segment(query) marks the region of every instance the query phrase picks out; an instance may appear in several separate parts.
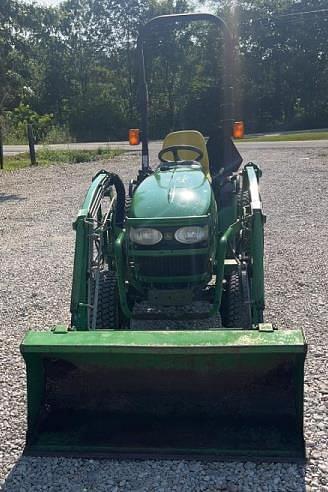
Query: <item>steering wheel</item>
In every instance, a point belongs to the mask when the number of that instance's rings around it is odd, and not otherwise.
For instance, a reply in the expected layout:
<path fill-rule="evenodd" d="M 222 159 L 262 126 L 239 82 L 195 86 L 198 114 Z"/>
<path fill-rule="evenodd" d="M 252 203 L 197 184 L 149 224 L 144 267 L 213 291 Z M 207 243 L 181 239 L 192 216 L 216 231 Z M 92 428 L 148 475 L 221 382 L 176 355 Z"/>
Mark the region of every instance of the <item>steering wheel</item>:
<path fill-rule="evenodd" d="M 162 157 L 168 152 L 172 152 L 174 157 L 174 162 L 178 162 L 184 159 L 180 159 L 178 154 L 180 150 L 185 150 L 194 152 L 197 156 L 194 160 L 198 162 L 202 159 L 203 155 L 203 154 L 202 150 L 197 147 L 189 145 L 184 145 L 180 144 L 182 145 L 175 145 L 163 148 L 159 153 L 158 156 L 159 160 L 164 163 L 171 162 L 173 162 L 169 160 Z"/>

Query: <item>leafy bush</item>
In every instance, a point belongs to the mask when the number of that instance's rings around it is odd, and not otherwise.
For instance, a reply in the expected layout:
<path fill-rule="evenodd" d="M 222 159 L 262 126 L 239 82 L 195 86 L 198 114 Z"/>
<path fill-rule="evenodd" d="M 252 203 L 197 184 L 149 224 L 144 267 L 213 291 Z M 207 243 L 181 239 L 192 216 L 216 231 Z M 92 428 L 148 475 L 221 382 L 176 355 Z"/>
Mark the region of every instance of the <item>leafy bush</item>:
<path fill-rule="evenodd" d="M 51 114 L 47 114 L 41 115 L 31 109 L 30 106 L 21 103 L 18 107 L 11 111 L 6 111 L 0 121 L 3 130 L 4 142 L 7 144 L 28 144 L 27 133 L 27 125 L 32 123 L 35 139 L 35 143 L 43 143 L 47 144 L 64 143 L 73 142 L 67 126 L 54 125 L 54 116 Z"/>
<path fill-rule="evenodd" d="M 53 124 L 54 116 L 53 114 L 47 114 L 41 115 L 31 109 L 29 105 L 27 104 L 20 103 L 18 107 L 11 111 L 6 112 L 6 119 L 8 122 L 9 130 L 11 130 L 13 134 L 15 134 L 21 138 L 26 132 L 27 124 L 32 124 L 36 143 L 37 143 L 44 139 Z"/>
<path fill-rule="evenodd" d="M 68 143 L 73 142 L 74 140 L 71 136 L 69 130 L 67 126 L 62 126 L 54 125 L 49 128 L 49 129 L 42 141 L 43 144 L 47 144 Z"/>

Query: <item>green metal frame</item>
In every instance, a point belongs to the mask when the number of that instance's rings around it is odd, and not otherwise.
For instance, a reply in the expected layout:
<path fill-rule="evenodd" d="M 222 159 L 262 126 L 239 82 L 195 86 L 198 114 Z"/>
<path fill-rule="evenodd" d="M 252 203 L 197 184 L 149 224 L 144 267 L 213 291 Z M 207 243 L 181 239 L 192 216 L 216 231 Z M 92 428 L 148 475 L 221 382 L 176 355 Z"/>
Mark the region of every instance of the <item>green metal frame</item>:
<path fill-rule="evenodd" d="M 71 295 L 71 306 L 70 308 L 72 317 L 71 324 L 76 330 L 86 330 L 88 326 L 88 266 L 89 248 L 90 244 L 89 239 L 91 227 L 91 220 L 93 220 L 93 214 L 98 211 L 93 210 L 96 202 L 105 186 L 109 176 L 107 172 L 103 172 L 98 174 L 91 183 L 81 208 L 78 213 L 77 218 L 73 224 L 73 228 L 76 232 L 75 250 L 74 259 L 73 275 Z"/>
<path fill-rule="evenodd" d="M 260 170 L 254 163 L 248 163 L 244 169 L 244 176 L 243 189 L 249 189 L 250 197 L 251 215 L 250 219 L 251 231 L 251 251 L 252 263 L 251 290 L 252 312 L 252 320 L 254 324 L 263 322 L 263 311 L 265 306 L 264 295 L 264 229 L 265 217 L 263 213 L 261 199 L 260 197 L 258 183 L 260 175 Z"/>
<path fill-rule="evenodd" d="M 122 354 L 137 353 L 148 353 L 183 354 L 187 352 L 201 354 L 212 353 L 216 354 L 223 353 L 266 353 L 269 346 L 272 353 L 284 353 L 292 350 L 296 353 L 306 353 L 306 344 L 303 331 L 298 329 L 290 330 L 273 330 L 271 325 L 263 325 L 264 329 L 244 331 L 237 328 L 233 330 L 172 330 L 168 331 L 154 330 L 112 330 L 90 331 L 86 333 L 80 333 L 76 331 L 62 330 L 62 326 L 56 327 L 49 332 L 28 331 L 20 348 L 23 354 L 49 354 L 53 355 L 67 353 L 82 353 L 87 350 L 89 354 L 95 353 L 118 353 Z"/>
<path fill-rule="evenodd" d="M 241 222 L 237 221 L 227 229 L 218 242 L 216 257 L 216 278 L 214 292 L 214 302 L 207 316 L 212 316 L 216 314 L 220 308 L 222 293 L 222 288 L 225 270 L 225 259 L 229 240 L 240 231 L 241 226 Z M 125 238 L 126 232 L 122 230 L 115 242 L 115 254 L 118 277 L 118 284 L 121 307 L 125 316 L 129 318 L 133 317 L 132 313 L 128 305 L 127 296 L 125 285 L 125 280 L 127 276 L 125 269 L 124 254 Z M 164 283 L 166 279 L 167 283 L 190 282 L 200 282 L 206 280 L 206 277 L 199 275 L 191 275 L 184 277 L 171 277 L 167 279 L 161 277 L 153 277 L 143 278 L 142 280 L 151 282 L 160 281 Z"/>
<path fill-rule="evenodd" d="M 231 241 L 240 231 L 242 227 L 251 227 L 251 247 L 252 265 L 251 286 L 252 320 L 254 326 L 263 321 L 264 298 L 263 237 L 263 226 L 265 221 L 258 186 L 260 171 L 256 164 L 250 163 L 243 168 L 243 189 L 249 190 L 251 203 L 250 213 L 245 217 L 241 217 L 228 227 L 224 233 L 217 238 L 217 243 L 214 247 L 215 255 L 215 267 L 216 280 L 214 288 L 214 301 L 207 316 L 213 316 L 219 311 L 221 303 L 223 280 L 229 268 L 225 262 L 228 256 L 228 246 Z M 130 227 L 138 227 L 150 225 L 154 227 L 177 226 L 209 224 L 212 217 L 208 214 L 201 216 L 159 218 L 155 217 L 139 218 L 127 218 L 124 229 L 113 229 L 114 237 L 110 238 L 109 244 L 113 246 L 114 262 L 118 275 L 118 285 L 121 307 L 124 314 L 128 319 L 133 317 L 127 298 L 127 286 L 126 281 L 129 277 L 128 264 L 128 258 L 136 258 L 142 256 L 154 256 L 159 257 L 210 254 L 211 247 L 190 249 L 145 251 L 133 248 L 128 239 L 128 231 Z M 88 326 L 88 265 L 90 220 L 95 212 L 94 205 L 108 178 L 108 173 L 100 173 L 92 182 L 74 225 L 76 232 L 76 243 L 73 276 L 71 308 L 72 316 L 72 326 L 78 330 L 86 330 Z M 182 283 L 197 284 L 206 283 L 210 280 L 209 273 L 195 275 L 166 277 L 148 276 L 138 276 L 132 279 L 131 283 L 139 292 L 143 292 L 144 286 L 158 282 L 178 285 Z M 228 217 L 236 217 L 236 205 L 235 200 Z"/>

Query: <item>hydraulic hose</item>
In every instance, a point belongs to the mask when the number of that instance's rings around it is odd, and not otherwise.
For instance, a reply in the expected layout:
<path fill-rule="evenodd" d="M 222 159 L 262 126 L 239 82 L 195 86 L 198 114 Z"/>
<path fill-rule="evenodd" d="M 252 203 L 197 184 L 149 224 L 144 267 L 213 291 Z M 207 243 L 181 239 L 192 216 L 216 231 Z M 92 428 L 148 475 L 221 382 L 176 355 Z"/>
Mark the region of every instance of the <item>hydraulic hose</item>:
<path fill-rule="evenodd" d="M 115 218 L 115 225 L 121 229 L 123 226 L 125 215 L 125 188 L 123 183 L 121 179 L 118 175 L 114 173 L 110 173 L 110 179 L 109 184 L 114 186 L 116 191 L 117 197 L 116 211 Z"/>

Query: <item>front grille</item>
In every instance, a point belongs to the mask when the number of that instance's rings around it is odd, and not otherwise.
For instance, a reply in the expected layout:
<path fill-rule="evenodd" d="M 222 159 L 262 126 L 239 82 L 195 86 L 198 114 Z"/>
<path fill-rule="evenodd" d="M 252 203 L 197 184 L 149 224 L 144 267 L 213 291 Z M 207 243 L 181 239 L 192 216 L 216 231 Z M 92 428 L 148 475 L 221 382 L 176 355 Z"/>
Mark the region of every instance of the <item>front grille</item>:
<path fill-rule="evenodd" d="M 160 276 L 164 277 L 177 276 L 184 276 L 202 274 L 208 271 L 208 255 L 192 255 L 190 256 L 155 257 L 139 257 L 136 262 L 139 266 L 139 275 L 146 276 Z"/>

